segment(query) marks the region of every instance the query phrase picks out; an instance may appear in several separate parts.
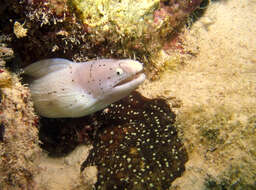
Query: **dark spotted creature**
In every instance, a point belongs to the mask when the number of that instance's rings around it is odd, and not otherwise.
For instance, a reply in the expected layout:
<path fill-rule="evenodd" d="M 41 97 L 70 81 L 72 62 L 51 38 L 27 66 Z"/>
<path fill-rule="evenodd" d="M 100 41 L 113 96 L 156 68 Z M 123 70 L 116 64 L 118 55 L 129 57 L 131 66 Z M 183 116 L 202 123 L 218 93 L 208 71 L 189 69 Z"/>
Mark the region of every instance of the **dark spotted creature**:
<path fill-rule="evenodd" d="M 95 185 L 95 189 L 100 190 L 109 190 L 120 189 L 125 190 L 152 189 L 158 189 L 165 190 L 169 188 L 174 179 L 181 176 L 185 169 L 184 165 L 188 159 L 187 153 L 182 143 L 177 135 L 177 131 L 173 125 L 176 117 L 169 107 L 166 101 L 162 99 L 148 99 L 142 96 L 136 91 L 129 96 L 114 104 L 112 104 L 102 112 L 98 112 L 97 119 L 103 121 L 103 126 L 98 130 L 94 140 L 93 147 L 87 159 L 81 166 L 81 171 L 92 165 L 96 165 L 98 169 L 97 180 Z"/>

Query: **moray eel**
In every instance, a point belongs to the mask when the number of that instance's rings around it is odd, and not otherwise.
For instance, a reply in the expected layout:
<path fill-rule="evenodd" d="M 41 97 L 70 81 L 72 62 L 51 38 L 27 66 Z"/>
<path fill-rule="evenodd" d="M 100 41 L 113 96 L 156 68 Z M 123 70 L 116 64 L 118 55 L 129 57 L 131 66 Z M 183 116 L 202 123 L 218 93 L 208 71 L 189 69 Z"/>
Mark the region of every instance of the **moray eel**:
<path fill-rule="evenodd" d="M 77 63 L 65 59 L 53 58 L 35 62 L 24 69 L 24 74 L 30 77 L 29 86 L 34 104 L 35 108 L 39 115 L 50 118 L 66 118 L 81 117 L 93 113 L 106 107 L 110 104 L 117 101 L 126 96 L 140 85 L 145 79 L 145 75 L 142 73 L 143 67 L 142 63 L 129 59 L 117 60 L 119 59 L 102 59 L 85 62 Z"/>

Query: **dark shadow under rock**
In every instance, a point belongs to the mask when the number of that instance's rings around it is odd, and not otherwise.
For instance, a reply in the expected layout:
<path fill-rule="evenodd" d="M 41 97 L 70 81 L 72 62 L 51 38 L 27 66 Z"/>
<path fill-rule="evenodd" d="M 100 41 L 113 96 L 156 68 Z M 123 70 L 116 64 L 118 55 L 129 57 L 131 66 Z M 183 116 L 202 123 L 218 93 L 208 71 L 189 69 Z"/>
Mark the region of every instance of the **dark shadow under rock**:
<path fill-rule="evenodd" d="M 95 119 L 92 115 L 80 118 L 69 118 L 57 119 L 41 118 L 40 122 L 39 137 L 41 144 L 41 148 L 42 148 L 49 153 L 49 156 L 56 157 L 60 157 L 65 155 L 73 151 L 78 144 L 87 144 L 91 143 L 93 133 L 98 126 L 94 120 Z"/>

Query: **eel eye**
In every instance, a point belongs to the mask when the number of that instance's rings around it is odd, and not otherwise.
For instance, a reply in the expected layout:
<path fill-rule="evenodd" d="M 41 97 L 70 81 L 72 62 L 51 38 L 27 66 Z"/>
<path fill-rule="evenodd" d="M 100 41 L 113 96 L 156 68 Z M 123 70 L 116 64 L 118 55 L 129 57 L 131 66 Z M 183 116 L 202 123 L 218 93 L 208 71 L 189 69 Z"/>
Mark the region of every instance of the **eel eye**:
<path fill-rule="evenodd" d="M 117 76 L 118 75 L 122 75 L 123 74 L 123 70 L 121 68 L 117 68 L 116 71 Z"/>

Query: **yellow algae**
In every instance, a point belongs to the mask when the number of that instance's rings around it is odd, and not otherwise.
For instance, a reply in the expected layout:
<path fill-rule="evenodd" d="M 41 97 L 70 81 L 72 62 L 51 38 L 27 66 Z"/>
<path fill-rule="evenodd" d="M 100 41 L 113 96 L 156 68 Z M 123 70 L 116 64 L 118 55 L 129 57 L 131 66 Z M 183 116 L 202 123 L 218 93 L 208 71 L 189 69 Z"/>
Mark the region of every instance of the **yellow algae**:
<path fill-rule="evenodd" d="M 10 87 L 12 82 L 12 80 L 10 72 L 9 72 L 5 69 L 0 69 L 0 88 Z"/>
<path fill-rule="evenodd" d="M 164 28 L 166 28 L 165 22 L 156 24 L 154 22 L 154 14 L 160 5 L 160 0 L 146 0 L 138 1 L 128 0 L 124 1 L 108 0 L 99 0 L 95 1 L 91 0 L 73 0 L 69 2 L 74 8 L 88 31 L 88 37 L 93 43 L 97 44 L 106 43 L 111 45 L 111 51 L 118 55 L 121 54 L 125 57 L 136 57 L 143 60 L 143 57 L 149 57 L 154 52 L 159 50 L 163 41 L 161 38 L 165 38 L 170 31 L 166 32 L 164 36 L 159 35 Z"/>
<path fill-rule="evenodd" d="M 29 30 L 23 27 L 25 26 L 23 26 L 24 24 L 22 24 L 17 21 L 14 23 L 13 31 L 17 38 L 22 38 L 27 36 L 27 30 Z"/>
<path fill-rule="evenodd" d="M 149 74 L 149 78 L 153 79 L 151 80 L 159 79 L 165 72 L 166 71 L 173 71 L 177 70 L 178 66 L 182 64 L 183 63 L 183 59 L 181 55 L 178 53 L 174 52 L 170 54 L 163 50 L 161 50 L 157 52 L 150 56 L 149 61 L 151 63 L 150 67 L 151 66 Z"/>
<path fill-rule="evenodd" d="M 81 14 L 84 23 L 92 28 L 101 26 L 103 31 L 114 29 L 121 35 L 125 35 L 126 34 L 140 36 L 142 32 L 143 28 L 142 27 L 146 24 L 145 21 L 153 19 L 153 13 L 159 6 L 160 0 L 148 0 L 138 1 L 130 0 L 126 1 L 106 0 L 96 0 L 98 1 L 90 0 L 73 0 L 72 2 L 73 4 Z"/>

